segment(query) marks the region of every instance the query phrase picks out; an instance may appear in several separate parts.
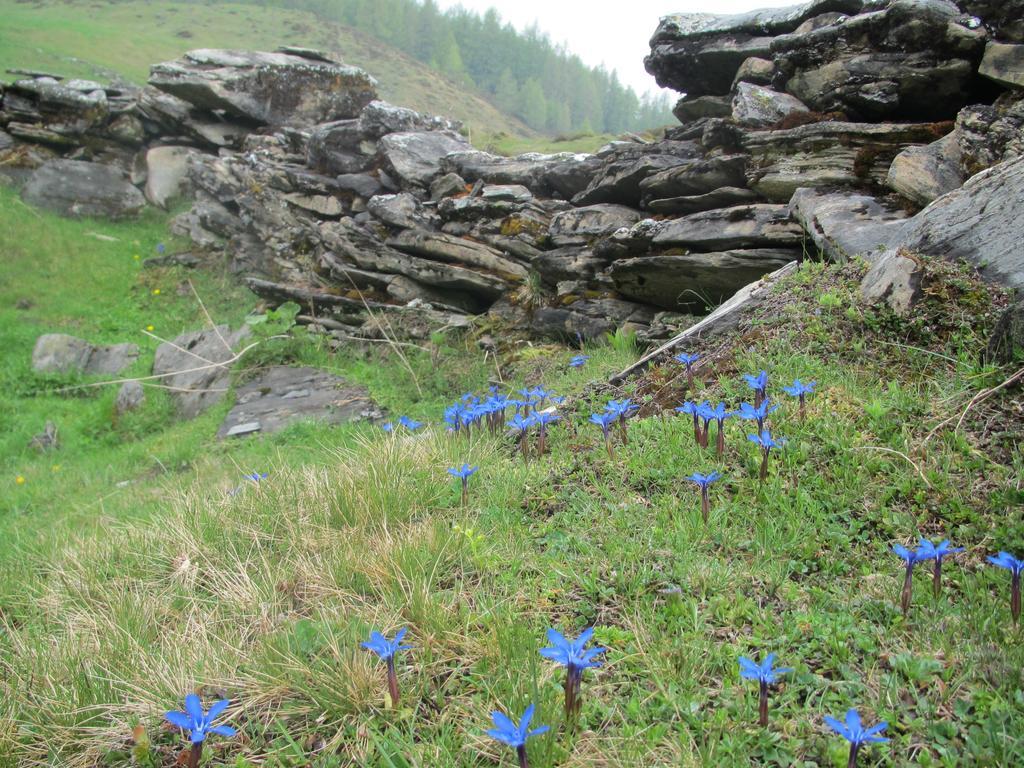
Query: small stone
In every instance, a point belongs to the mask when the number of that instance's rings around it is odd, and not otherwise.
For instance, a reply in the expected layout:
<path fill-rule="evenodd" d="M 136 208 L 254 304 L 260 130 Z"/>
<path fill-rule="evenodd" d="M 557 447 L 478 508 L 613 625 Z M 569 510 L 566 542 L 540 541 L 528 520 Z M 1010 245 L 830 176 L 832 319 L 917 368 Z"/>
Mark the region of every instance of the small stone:
<path fill-rule="evenodd" d="M 37 435 L 33 436 L 29 442 L 30 447 L 42 453 L 48 452 L 52 450 L 56 450 L 59 446 L 58 431 L 56 426 L 53 422 L 48 420 L 45 425 L 44 431 Z"/>
<path fill-rule="evenodd" d="M 233 437 L 242 436 L 260 431 L 261 429 L 261 425 L 259 421 L 254 421 L 235 425 L 228 429 L 225 434 L 225 437 Z"/>
<path fill-rule="evenodd" d="M 898 250 L 889 250 L 878 259 L 862 280 L 861 287 L 862 297 L 870 303 L 877 303 L 884 300 L 897 315 L 906 316 L 921 296 L 921 268 L 918 262 Z"/>
<path fill-rule="evenodd" d="M 132 380 L 124 383 L 120 388 L 115 400 L 115 412 L 119 415 L 135 410 L 143 404 L 145 399 L 145 393 L 142 384 L 136 380 Z"/>

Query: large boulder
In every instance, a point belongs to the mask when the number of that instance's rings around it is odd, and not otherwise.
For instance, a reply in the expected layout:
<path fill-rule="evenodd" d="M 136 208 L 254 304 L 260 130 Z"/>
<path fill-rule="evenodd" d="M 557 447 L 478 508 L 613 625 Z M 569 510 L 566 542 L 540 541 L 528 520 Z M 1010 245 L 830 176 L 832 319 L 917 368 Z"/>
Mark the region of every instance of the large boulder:
<path fill-rule="evenodd" d="M 82 216 L 117 219 L 136 215 L 145 206 L 145 199 L 140 191 L 130 183 L 125 172 L 113 166 L 90 162 L 60 159 L 47 162 L 32 173 L 22 192 L 22 198 L 29 203 L 65 216 Z"/>
<path fill-rule="evenodd" d="M 441 161 L 447 154 L 469 150 L 469 143 L 460 136 L 445 132 L 426 131 L 418 132 L 391 133 L 383 137 L 379 144 L 379 150 L 385 170 L 407 188 L 428 188 L 432 180 L 441 174 Z"/>
<path fill-rule="evenodd" d="M 970 262 L 976 266 L 984 278 L 1012 288 L 1024 288 L 1024 250 L 1021 246 L 1021 223 L 1024 219 L 1024 157 L 1006 161 L 972 177 L 962 187 L 939 198 L 917 215 L 908 221 L 901 237 L 894 245 L 922 255 Z"/>
<path fill-rule="evenodd" d="M 171 388 L 170 393 L 180 415 L 184 418 L 193 418 L 223 399 L 227 392 L 230 382 L 230 366 L 242 341 L 251 334 L 250 328 L 244 325 L 233 332 L 224 324 L 211 329 L 183 333 L 170 342 L 163 343 L 158 346 L 154 357 L 153 374 L 160 377 L 160 383 Z"/>
<path fill-rule="evenodd" d="M 571 209 L 557 214 L 552 218 L 548 233 L 552 243 L 557 246 L 581 245 L 610 234 L 623 227 L 629 227 L 636 223 L 642 216 L 638 211 L 624 206 L 609 204 L 601 204 Z"/>
<path fill-rule="evenodd" d="M 594 156 L 585 154 L 564 153 L 552 154 L 527 153 L 513 157 L 503 157 L 476 150 L 468 150 L 451 154 L 442 161 L 442 171 L 457 174 L 467 182 L 483 181 L 488 184 L 517 184 L 525 186 L 536 195 L 557 195 L 568 200 L 587 187 L 602 162 Z"/>
<path fill-rule="evenodd" d="M 953 132 L 939 140 L 928 145 L 911 147 L 903 151 L 894 158 L 887 176 L 887 183 L 890 188 L 922 207 L 944 194 L 960 187 L 966 181 L 962 166 L 962 153 L 957 132 Z"/>
<path fill-rule="evenodd" d="M 33 350 L 32 361 L 33 370 L 40 373 L 78 373 L 88 375 L 116 375 L 128 368 L 137 360 L 139 353 L 137 345 L 127 343 L 108 346 L 99 346 L 82 339 L 65 334 L 46 334 L 38 338 Z"/>
<path fill-rule="evenodd" d="M 746 155 L 734 154 L 690 159 L 647 177 L 639 183 L 642 206 L 647 207 L 652 201 L 669 198 L 707 194 L 723 187 L 741 187 L 745 185 L 745 175 L 747 160 Z"/>
<path fill-rule="evenodd" d="M 15 125 L 11 132 L 18 135 L 30 126 L 43 127 L 56 137 L 80 137 L 88 131 L 101 125 L 108 117 L 110 108 L 104 87 L 97 83 L 79 80 L 60 82 L 51 77 L 37 77 L 17 81 L 7 86 L 3 100 L 4 119 Z"/>
<path fill-rule="evenodd" d="M 704 13 L 673 14 L 662 18 L 650 42 L 651 52 L 645 59 L 645 67 L 656 79 L 659 86 L 672 88 L 693 97 L 728 94 L 740 65 L 750 57 L 769 58 L 772 36 L 795 31 L 804 21 L 832 11 L 847 14 L 860 12 L 865 0 L 815 0 L 795 7 L 761 10 L 731 15 Z"/>
<path fill-rule="evenodd" d="M 732 116 L 737 123 L 754 128 L 765 128 L 776 124 L 792 114 L 809 112 L 807 106 L 797 98 L 788 94 L 778 92 L 768 87 L 747 82 L 741 82 L 737 85 L 732 104 Z"/>
<path fill-rule="evenodd" d="M 744 138 L 744 147 L 752 156 L 747 175 L 749 187 L 773 202 L 787 202 L 797 188 L 846 186 L 885 185 L 892 158 L 909 146 L 931 142 L 952 130 L 952 123 L 898 124 L 880 124 L 829 121 L 799 126 L 791 129 L 749 132 Z"/>
<path fill-rule="evenodd" d="M 152 66 L 149 84 L 206 111 L 222 110 L 228 114 L 260 124 L 278 125 L 315 124 L 358 116 L 361 110 L 376 98 L 376 81 L 363 70 L 325 60 L 321 57 L 311 58 L 294 54 L 206 49 L 189 51 L 181 59 Z"/>
<path fill-rule="evenodd" d="M 894 208 L 871 196 L 852 192 L 825 192 L 808 188 L 797 190 L 790 203 L 791 214 L 826 258 L 840 262 L 860 256 L 871 259 L 901 236 L 907 217 L 906 211 Z"/>
<path fill-rule="evenodd" d="M 990 41 L 987 45 L 978 72 L 982 75 L 1002 85 L 1011 87 L 1024 88 L 1024 44 L 1007 44 Z"/>
<path fill-rule="evenodd" d="M 663 141 L 652 143 L 617 142 L 598 154 L 601 166 L 585 190 L 573 197 L 573 205 L 582 206 L 603 203 L 615 203 L 638 207 L 642 196 L 641 183 L 646 179 L 660 172 L 703 157 L 704 152 L 697 142 Z"/>
<path fill-rule="evenodd" d="M 803 238 L 803 230 L 791 219 L 788 205 L 759 204 L 707 211 L 679 218 L 665 223 L 653 237 L 653 245 L 664 249 L 682 246 L 694 250 L 712 252 L 740 249 L 750 249 L 799 247 Z"/>
<path fill-rule="evenodd" d="M 693 253 L 678 255 L 661 255 L 624 260 L 613 263 L 609 271 L 617 291 L 628 298 L 672 310 L 701 309 L 716 305 L 743 287 L 799 257 L 799 251 L 788 249 L 752 249 L 707 253 Z"/>

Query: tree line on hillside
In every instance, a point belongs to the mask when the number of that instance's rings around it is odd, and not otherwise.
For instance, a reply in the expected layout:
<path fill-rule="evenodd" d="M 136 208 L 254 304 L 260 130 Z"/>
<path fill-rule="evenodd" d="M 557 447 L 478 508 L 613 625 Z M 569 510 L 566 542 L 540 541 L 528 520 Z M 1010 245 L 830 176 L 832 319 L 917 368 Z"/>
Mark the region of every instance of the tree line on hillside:
<path fill-rule="evenodd" d="M 554 134 L 573 132 L 600 132 L 617 133 L 647 129 L 674 122 L 668 93 L 640 96 L 619 81 L 616 73 L 588 66 L 577 56 L 569 53 L 563 45 L 556 45 L 534 25 L 521 34 L 511 24 L 503 23 L 494 8 L 481 15 L 457 7 L 444 13 L 432 0 L 264 0 L 261 4 L 311 12 L 320 17 L 363 31 L 401 50 L 436 69 L 458 83 L 479 90 L 502 110 L 517 117 L 536 131 Z"/>

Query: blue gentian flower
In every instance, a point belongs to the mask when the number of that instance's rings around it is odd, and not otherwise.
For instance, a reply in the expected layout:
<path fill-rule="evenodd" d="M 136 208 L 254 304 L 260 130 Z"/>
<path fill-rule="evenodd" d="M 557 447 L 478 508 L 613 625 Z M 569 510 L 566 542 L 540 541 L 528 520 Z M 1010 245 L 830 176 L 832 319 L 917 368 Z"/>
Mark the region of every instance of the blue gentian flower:
<path fill-rule="evenodd" d="M 693 364 L 699 360 L 700 355 L 683 352 L 676 355 L 673 359 L 684 365 L 687 379 L 687 385 L 688 391 L 692 392 L 694 388 L 693 383 L 693 372 L 692 368 Z"/>
<path fill-rule="evenodd" d="M 209 733 L 215 733 L 230 738 L 236 735 L 235 729 L 225 725 L 213 725 L 214 721 L 222 714 L 229 704 L 227 700 L 215 701 L 206 713 L 203 712 L 200 697 L 193 693 L 186 696 L 184 702 L 184 711 L 170 711 L 165 714 L 165 718 L 174 725 L 188 731 L 192 744 L 198 746 L 201 752 L 201 746 Z"/>
<path fill-rule="evenodd" d="M 748 387 L 754 391 L 755 395 L 755 406 L 760 405 L 761 401 L 767 397 L 767 391 L 768 375 L 766 371 L 762 370 L 756 375 L 746 374 L 742 375 Z"/>
<path fill-rule="evenodd" d="M 534 415 L 522 416 L 517 412 L 509 422 L 509 426 L 514 433 L 518 434 L 519 447 L 524 459 L 528 461 L 529 451 L 527 439 L 530 428 L 537 423 Z"/>
<path fill-rule="evenodd" d="M 904 615 L 908 613 L 911 602 L 912 590 L 912 577 L 914 565 L 921 560 L 927 559 L 920 550 L 911 550 L 898 544 L 892 545 L 892 551 L 898 556 L 905 561 L 905 574 L 903 586 L 901 593 L 901 608 Z"/>
<path fill-rule="evenodd" d="M 740 672 L 742 678 L 759 681 L 759 722 L 762 727 L 768 726 L 768 686 L 774 684 L 780 675 L 794 671 L 790 668 L 773 668 L 775 653 L 769 653 L 760 664 L 748 658 L 741 656 L 739 660 Z"/>
<path fill-rule="evenodd" d="M 610 430 L 617 420 L 617 416 L 611 412 L 599 413 L 601 414 L 594 413 L 590 415 L 589 421 L 601 427 L 607 451 L 610 459 L 614 460 L 614 451 L 611 442 Z"/>
<path fill-rule="evenodd" d="M 424 424 L 406 416 L 401 416 L 399 419 L 399 423 L 404 427 L 410 431 L 415 431 L 423 427 Z"/>
<path fill-rule="evenodd" d="M 264 479 L 268 478 L 268 473 L 264 472 L 254 472 L 244 475 L 244 478 L 249 480 L 255 483 L 258 483 Z"/>
<path fill-rule="evenodd" d="M 448 473 L 461 480 L 462 492 L 462 504 L 465 505 L 468 503 L 468 479 L 479 470 L 479 466 L 471 466 L 465 463 L 459 468 L 448 468 Z"/>
<path fill-rule="evenodd" d="M 495 727 L 487 731 L 487 735 L 494 739 L 510 746 L 520 752 L 519 762 L 524 766 L 523 755 L 526 748 L 526 739 L 546 733 L 551 730 L 545 725 L 530 731 L 528 722 L 534 718 L 535 705 L 530 705 L 522 715 L 517 726 L 505 715 L 500 712 L 490 713 L 490 718 L 495 722 Z"/>
<path fill-rule="evenodd" d="M 386 433 L 392 433 L 394 430 L 394 424 L 391 422 L 387 422 L 381 425 L 381 429 Z"/>
<path fill-rule="evenodd" d="M 764 430 L 756 435 L 748 435 L 748 439 L 756 444 L 761 448 L 762 454 L 762 461 L 760 469 L 759 477 L 762 482 L 767 478 L 768 464 L 769 456 L 771 449 L 784 447 L 786 441 L 782 438 L 773 438 L 768 430 Z"/>
<path fill-rule="evenodd" d="M 395 657 L 398 652 L 411 649 L 412 645 L 402 645 L 401 642 L 407 632 L 404 627 L 397 631 L 394 640 L 389 640 L 379 632 L 372 630 L 369 641 L 361 643 L 363 647 L 369 649 L 386 662 L 388 691 L 392 707 L 397 705 L 400 696 L 395 665 Z"/>
<path fill-rule="evenodd" d="M 717 471 L 713 471 L 706 475 L 699 473 L 695 473 L 685 478 L 698 485 L 701 495 L 701 502 L 702 516 L 705 524 L 707 523 L 710 509 L 709 490 L 710 485 L 722 477 L 721 473 Z"/>
<path fill-rule="evenodd" d="M 156 244 L 156 250 L 158 254 L 164 254 L 166 249 L 164 243 L 161 242 Z"/>
<path fill-rule="evenodd" d="M 557 412 L 549 411 L 538 411 L 534 414 L 536 422 L 538 426 L 538 443 L 537 448 L 539 456 L 543 456 L 547 451 L 547 447 L 546 443 L 547 437 L 547 427 L 552 424 L 560 420 L 560 416 Z"/>
<path fill-rule="evenodd" d="M 1015 627 L 1018 623 L 1021 611 L 1021 575 L 1024 570 L 1024 560 L 1020 559 L 1005 551 L 1000 551 L 998 555 L 988 557 L 988 562 L 998 567 L 1009 570 L 1011 574 L 1011 614 Z"/>
<path fill-rule="evenodd" d="M 699 421 L 700 417 L 700 406 L 693 402 L 685 401 L 683 405 L 675 408 L 677 412 L 692 416 L 694 437 L 698 445 L 701 443 L 701 433 Z"/>
<path fill-rule="evenodd" d="M 770 399 L 765 398 L 759 405 L 753 406 L 745 402 L 741 403 L 738 414 L 741 419 L 748 420 L 756 420 L 758 428 L 758 433 L 764 431 L 764 425 L 766 417 L 778 409 L 779 405 L 771 405 Z"/>
<path fill-rule="evenodd" d="M 626 420 L 638 412 L 639 407 L 633 403 L 631 399 L 627 398 L 620 401 L 614 400 L 610 400 L 606 406 L 605 411 L 615 416 L 618 421 L 622 438 L 624 444 L 628 445 L 628 436 L 626 426 Z"/>
<path fill-rule="evenodd" d="M 782 389 L 788 394 L 799 399 L 799 413 L 802 422 L 805 418 L 806 414 L 806 396 L 814 392 L 816 385 L 816 381 L 811 381 L 807 383 L 803 383 L 800 379 L 795 379 L 791 386 L 783 386 Z"/>
<path fill-rule="evenodd" d="M 569 367 L 578 369 L 583 367 L 590 358 L 591 357 L 587 355 L 579 354 L 572 357 L 569 363 Z"/>
<path fill-rule="evenodd" d="M 593 660 L 598 656 L 606 652 L 605 648 L 586 648 L 593 635 L 593 628 L 585 629 L 576 640 L 570 641 L 554 628 L 547 630 L 547 639 L 552 646 L 540 649 L 540 655 L 567 668 L 567 675 L 565 685 L 565 710 L 567 719 L 571 719 L 578 714 L 581 703 L 579 695 L 583 672 L 587 669 L 601 666 L 600 662 Z"/>
<path fill-rule="evenodd" d="M 853 708 L 846 713 L 845 723 L 826 715 L 824 719 L 826 724 L 850 743 L 850 755 L 847 768 L 855 768 L 858 753 L 863 744 L 889 742 L 888 738 L 877 735 L 887 728 L 887 722 L 882 722 L 866 729 L 862 725 L 860 716 Z"/>
<path fill-rule="evenodd" d="M 941 591 L 941 570 L 944 557 L 964 551 L 964 547 L 952 548 L 948 539 L 943 540 L 934 545 L 931 541 L 921 538 L 918 550 L 918 560 L 933 559 L 933 596 L 938 598 Z"/>
<path fill-rule="evenodd" d="M 709 439 L 709 429 L 711 421 L 715 419 L 715 411 L 707 400 L 696 406 L 696 411 L 698 418 L 702 421 L 698 443 L 703 448 L 707 447 Z"/>

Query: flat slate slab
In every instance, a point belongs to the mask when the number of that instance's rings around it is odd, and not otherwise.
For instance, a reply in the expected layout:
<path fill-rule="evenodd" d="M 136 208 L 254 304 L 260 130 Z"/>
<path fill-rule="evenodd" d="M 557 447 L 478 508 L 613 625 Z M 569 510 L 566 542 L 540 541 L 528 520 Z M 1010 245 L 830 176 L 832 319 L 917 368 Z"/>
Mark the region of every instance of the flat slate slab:
<path fill-rule="evenodd" d="M 365 389 L 324 371 L 308 367 L 275 366 L 268 369 L 259 377 L 238 388 L 236 403 L 225 419 L 218 433 L 219 438 L 243 436 L 260 432 L 269 433 L 276 432 L 297 421 L 314 420 L 328 424 L 338 424 L 354 421 L 382 419 L 384 415 Z"/>

